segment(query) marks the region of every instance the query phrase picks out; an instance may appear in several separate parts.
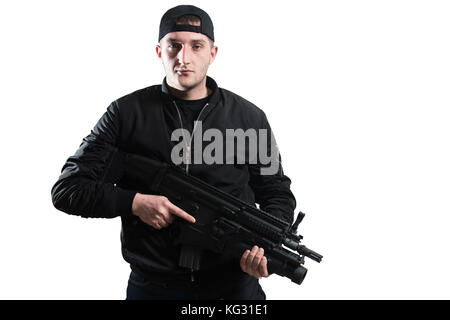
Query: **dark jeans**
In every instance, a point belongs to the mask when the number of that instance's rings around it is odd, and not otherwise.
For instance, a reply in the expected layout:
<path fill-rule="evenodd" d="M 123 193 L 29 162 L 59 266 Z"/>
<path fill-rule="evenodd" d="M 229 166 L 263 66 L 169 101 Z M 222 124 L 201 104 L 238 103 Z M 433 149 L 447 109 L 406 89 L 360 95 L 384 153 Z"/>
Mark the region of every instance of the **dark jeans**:
<path fill-rule="evenodd" d="M 249 278 L 249 281 L 237 284 L 230 289 L 222 290 L 218 287 L 215 293 L 210 291 L 202 293 L 200 290 L 190 289 L 183 290 L 172 288 L 166 285 L 155 284 L 145 279 L 136 273 L 135 272 L 131 272 L 128 283 L 126 300 L 217 300 L 221 299 L 230 300 L 265 300 L 266 296 L 263 290 L 255 278 Z"/>

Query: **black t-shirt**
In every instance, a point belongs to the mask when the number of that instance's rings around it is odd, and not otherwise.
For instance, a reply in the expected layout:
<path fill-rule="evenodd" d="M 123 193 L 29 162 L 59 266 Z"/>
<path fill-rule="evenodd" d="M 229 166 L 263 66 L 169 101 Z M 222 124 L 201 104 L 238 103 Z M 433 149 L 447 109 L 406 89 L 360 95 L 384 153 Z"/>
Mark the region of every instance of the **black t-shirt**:
<path fill-rule="evenodd" d="M 180 111 L 183 123 L 183 127 L 192 133 L 194 123 L 197 119 L 201 111 L 208 101 L 211 96 L 206 97 L 201 99 L 195 100 L 185 100 L 174 97 L 172 97 L 175 101 Z"/>

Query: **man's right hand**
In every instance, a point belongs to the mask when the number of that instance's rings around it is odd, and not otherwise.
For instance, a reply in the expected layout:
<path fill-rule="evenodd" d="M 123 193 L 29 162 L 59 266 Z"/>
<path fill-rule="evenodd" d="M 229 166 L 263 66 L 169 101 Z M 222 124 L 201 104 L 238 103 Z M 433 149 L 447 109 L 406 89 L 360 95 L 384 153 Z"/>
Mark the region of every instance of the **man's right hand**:
<path fill-rule="evenodd" d="M 187 213 L 183 210 L 172 203 L 164 196 L 143 194 L 137 193 L 133 199 L 132 208 L 132 213 L 140 218 L 145 223 L 158 230 L 166 227 L 174 221 L 174 215 L 182 218 L 191 223 L 195 223 L 195 218 Z"/>

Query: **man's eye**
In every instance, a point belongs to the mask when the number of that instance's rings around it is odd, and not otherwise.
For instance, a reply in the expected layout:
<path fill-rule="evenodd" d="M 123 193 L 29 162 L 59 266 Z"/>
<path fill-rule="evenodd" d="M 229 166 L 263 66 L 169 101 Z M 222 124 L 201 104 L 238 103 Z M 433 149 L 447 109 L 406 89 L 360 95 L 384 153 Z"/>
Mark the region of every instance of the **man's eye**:
<path fill-rule="evenodd" d="M 180 48 L 180 45 L 178 44 L 171 44 L 170 43 L 169 48 L 177 49 Z"/>
<path fill-rule="evenodd" d="M 197 50 L 201 48 L 203 46 L 199 45 L 195 45 L 194 48 L 194 49 L 198 49 Z"/>

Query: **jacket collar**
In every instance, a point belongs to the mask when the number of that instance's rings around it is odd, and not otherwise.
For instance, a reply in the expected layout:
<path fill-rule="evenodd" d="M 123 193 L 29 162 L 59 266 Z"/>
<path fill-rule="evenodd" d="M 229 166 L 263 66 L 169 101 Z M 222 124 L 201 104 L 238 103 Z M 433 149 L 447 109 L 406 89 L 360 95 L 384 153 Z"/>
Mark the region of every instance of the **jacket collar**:
<path fill-rule="evenodd" d="M 220 94 L 218 88 L 218 86 L 214 79 L 210 78 L 212 77 L 207 76 L 206 83 L 207 88 L 209 88 L 212 92 L 208 101 L 209 105 L 215 105 L 219 102 L 220 98 Z M 166 77 L 164 77 L 161 88 L 163 95 L 164 96 L 168 99 L 170 98 L 170 94 L 168 88 L 167 82 L 166 81 Z"/>

